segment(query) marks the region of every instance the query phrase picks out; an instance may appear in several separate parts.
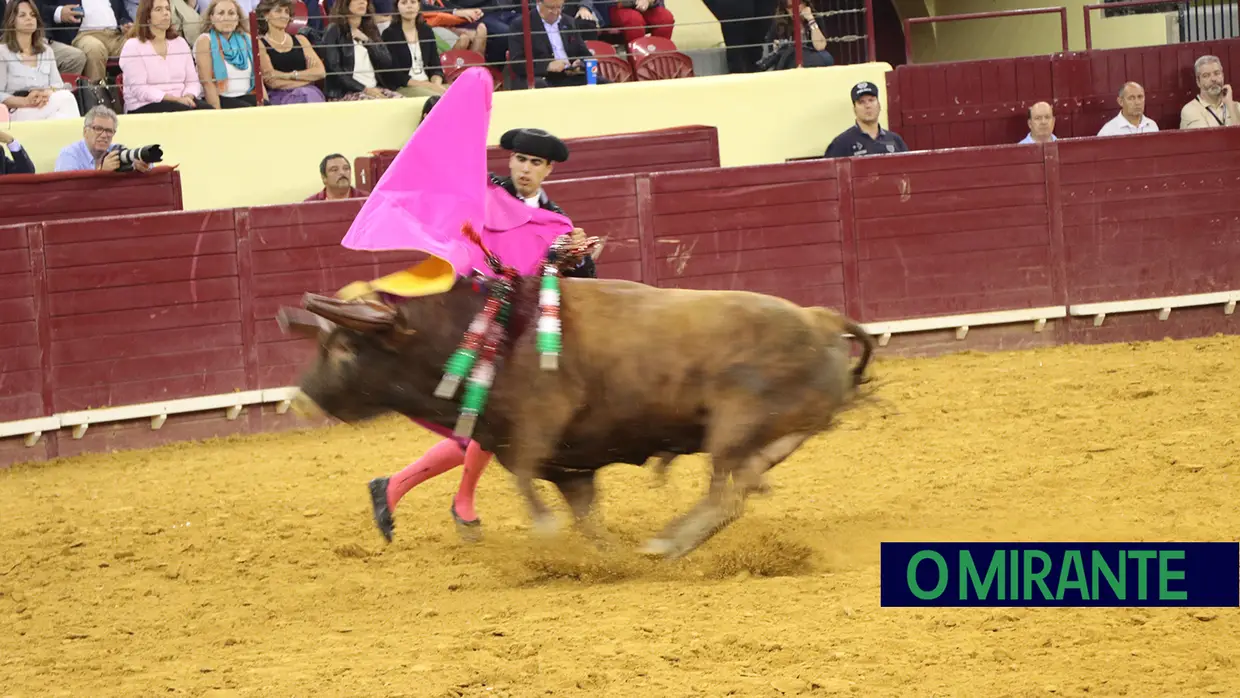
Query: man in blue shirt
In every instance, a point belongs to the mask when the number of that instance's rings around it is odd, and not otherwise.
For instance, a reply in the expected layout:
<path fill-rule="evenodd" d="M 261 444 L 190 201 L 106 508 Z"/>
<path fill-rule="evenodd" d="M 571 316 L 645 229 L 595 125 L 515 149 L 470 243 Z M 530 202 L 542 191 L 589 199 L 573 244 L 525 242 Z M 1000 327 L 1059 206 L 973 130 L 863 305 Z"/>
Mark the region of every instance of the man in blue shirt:
<path fill-rule="evenodd" d="M 55 172 L 88 170 L 115 171 L 120 167 L 119 150 L 124 149 L 123 145 L 113 145 L 112 140 L 118 128 L 118 117 L 114 111 L 104 105 L 97 105 L 89 110 L 85 116 L 83 139 L 67 146 L 60 152 L 55 165 Z M 134 170 L 144 172 L 150 170 L 150 165 L 140 161 L 134 161 Z"/>
<path fill-rule="evenodd" d="M 1030 130 L 1028 135 L 1019 144 L 1044 143 L 1057 140 L 1053 132 L 1055 123 L 1055 119 L 1051 105 L 1044 101 L 1033 104 L 1028 111 L 1028 123 Z"/>
<path fill-rule="evenodd" d="M 850 91 L 857 123 L 839 135 L 831 142 L 825 153 L 826 158 L 907 152 L 908 147 L 899 135 L 882 128 L 877 121 L 881 111 L 881 104 L 878 99 L 878 87 L 871 82 L 863 81 L 856 84 Z"/>

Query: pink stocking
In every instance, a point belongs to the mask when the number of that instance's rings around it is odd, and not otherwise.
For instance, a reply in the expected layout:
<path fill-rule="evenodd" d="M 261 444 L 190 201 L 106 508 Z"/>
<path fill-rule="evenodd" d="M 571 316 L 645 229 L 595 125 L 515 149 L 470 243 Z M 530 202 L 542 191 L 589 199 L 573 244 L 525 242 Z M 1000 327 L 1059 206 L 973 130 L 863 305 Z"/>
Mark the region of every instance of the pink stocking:
<path fill-rule="evenodd" d="M 398 502 L 415 486 L 462 464 L 465 459 L 465 453 L 453 439 L 445 439 L 428 450 L 422 457 L 391 477 L 387 490 L 388 511 L 394 511 Z M 472 492 L 471 490 L 470 501 L 472 511 Z"/>
<path fill-rule="evenodd" d="M 462 480 L 454 500 L 454 508 L 458 516 L 467 521 L 473 521 L 478 519 L 474 504 L 475 491 L 482 474 L 490 462 L 492 454 L 481 449 L 476 442 L 471 441 L 466 450 Z"/>

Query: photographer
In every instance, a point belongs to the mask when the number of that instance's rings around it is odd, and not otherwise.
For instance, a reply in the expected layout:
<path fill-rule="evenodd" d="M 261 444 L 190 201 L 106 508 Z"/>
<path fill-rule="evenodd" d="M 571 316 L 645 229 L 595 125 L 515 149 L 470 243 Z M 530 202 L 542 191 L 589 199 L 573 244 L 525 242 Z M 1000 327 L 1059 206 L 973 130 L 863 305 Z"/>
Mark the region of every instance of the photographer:
<path fill-rule="evenodd" d="M 85 123 L 82 140 L 65 147 L 59 154 L 55 166 L 56 172 L 89 170 L 110 171 L 132 171 L 145 172 L 162 160 L 162 152 L 158 145 L 129 149 L 122 145 L 111 143 L 118 126 L 118 118 L 115 112 L 105 106 L 99 105 L 89 110 L 85 116 Z"/>

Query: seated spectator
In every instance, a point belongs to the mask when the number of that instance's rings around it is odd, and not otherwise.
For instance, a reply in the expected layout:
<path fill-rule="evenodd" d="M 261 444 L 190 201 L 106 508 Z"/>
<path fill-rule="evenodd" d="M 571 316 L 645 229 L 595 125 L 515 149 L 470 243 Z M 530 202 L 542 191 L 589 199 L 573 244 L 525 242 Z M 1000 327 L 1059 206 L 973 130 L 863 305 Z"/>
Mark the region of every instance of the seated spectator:
<path fill-rule="evenodd" d="M 0 100 L 9 112 L 9 119 L 13 121 L 29 121 L 79 117 L 78 105 L 70 87 L 64 83 L 56 66 L 54 53 L 44 36 L 41 17 L 33 0 L 11 0 L 3 14 L 3 41 L 0 45 Z"/>
<path fill-rule="evenodd" d="M 581 0 L 577 2 L 566 2 L 563 12 L 573 18 L 573 26 L 578 35 L 585 41 L 598 40 L 599 30 L 607 26 L 606 13 L 607 8 L 605 4 L 607 0 L 599 0 L 598 4 L 601 9 L 597 8 L 594 0 Z"/>
<path fill-rule="evenodd" d="M 141 0 L 136 10 L 136 22 L 132 37 L 128 39 L 122 49 L 119 63 L 124 77 L 124 108 L 126 113 L 151 113 L 181 111 L 210 107 L 202 98 L 203 93 L 189 44 L 172 28 L 172 12 L 170 0 Z"/>
<path fill-rule="evenodd" d="M 424 121 L 429 113 L 435 105 L 440 100 L 440 96 L 433 96 L 426 99 L 424 102 L 421 114 L 420 121 Z"/>
<path fill-rule="evenodd" d="M 171 26 L 186 42 L 191 47 L 202 31 L 202 19 L 196 8 L 198 0 L 170 0 Z M 140 0 L 124 0 L 125 7 L 128 15 L 134 19 L 136 24 L 140 25 L 141 21 L 137 19 Z"/>
<path fill-rule="evenodd" d="M 56 0 L 36 0 L 36 5 L 43 23 L 46 35 L 53 50 L 58 70 L 62 73 L 83 74 L 86 64 L 86 57 L 85 53 L 69 44 L 76 34 L 76 29 L 81 17 L 80 5 L 71 0 L 65 5 L 58 5 Z M 71 29 L 56 28 L 63 23 Z"/>
<path fill-rule="evenodd" d="M 248 15 L 236 0 L 211 0 L 206 13 L 206 30 L 195 43 L 194 52 L 199 78 L 203 86 L 205 100 L 213 109 L 226 109 L 256 106 L 255 77 L 252 59 L 252 44 L 243 24 L 248 22 Z"/>
<path fill-rule="evenodd" d="M 449 3 L 444 0 L 423 0 L 423 11 L 431 16 L 426 17 L 434 35 L 444 40 L 449 49 L 472 50 L 485 55 L 488 33 L 487 26 L 482 22 L 483 16 L 482 3 L 475 7 L 460 7 L 458 3 Z"/>
<path fill-rule="evenodd" d="M 393 16 L 392 21 L 380 36 L 386 44 L 392 61 L 392 69 L 379 75 L 380 81 L 388 88 L 408 97 L 425 97 L 441 95 L 447 90 L 433 33 L 420 11 L 420 0 L 397 0 L 396 6 L 398 14 Z"/>
<path fill-rule="evenodd" d="M 287 27 L 291 19 L 292 0 L 263 0 L 256 9 L 257 22 L 259 30 L 261 71 L 269 102 L 274 105 L 325 102 L 325 96 L 314 83 L 324 78 L 326 73 L 323 63 L 306 36 L 288 34 Z"/>
<path fill-rule="evenodd" d="M 1180 129 L 1208 128 L 1240 124 L 1240 108 L 1235 101 L 1230 86 L 1225 83 L 1224 73 L 1220 60 L 1215 56 L 1208 55 L 1198 58 L 1193 67 L 1200 93 L 1182 108 L 1181 115 Z"/>
<path fill-rule="evenodd" d="M 765 70 L 784 70 L 796 67 L 795 44 L 793 40 L 793 22 L 791 12 L 792 0 L 783 0 L 778 7 L 770 28 L 766 36 L 766 41 L 772 48 L 771 52 L 759 62 L 759 67 Z M 827 49 L 826 27 L 824 18 L 815 16 L 808 2 L 800 4 L 800 17 L 803 47 L 802 54 L 802 62 L 805 67 L 824 67 L 834 65 L 834 59 Z"/>
<path fill-rule="evenodd" d="M 118 57 L 133 21 L 125 7 L 123 0 L 96 1 L 58 7 L 58 26 L 74 29 L 72 44 L 86 55 L 86 64 L 83 70 L 83 76 L 98 84 L 106 75 L 107 60 Z"/>
<path fill-rule="evenodd" d="M 334 153 L 325 157 L 320 163 L 320 171 L 324 187 L 321 191 L 308 197 L 304 201 L 342 200 L 352 198 L 365 198 L 365 194 L 354 188 L 351 183 L 351 169 L 348 159 L 338 153 Z"/>
<path fill-rule="evenodd" d="M 325 93 L 329 101 L 345 101 L 398 98 L 403 96 L 379 85 L 376 71 L 384 72 L 392 69 L 391 53 L 383 43 L 375 22 L 373 6 L 368 0 L 337 0 L 332 6 L 329 25 L 324 34 L 321 53 L 327 71 Z"/>
<path fill-rule="evenodd" d="M 116 171 L 120 166 L 119 155 L 114 151 L 125 148 L 123 145 L 111 143 L 118 127 L 118 115 L 106 106 L 98 105 L 88 111 L 84 119 L 83 139 L 67 146 L 60 152 L 54 168 L 56 172 L 89 170 Z M 134 171 L 147 172 L 151 166 L 146 163 L 137 160 L 134 164 Z"/>
<path fill-rule="evenodd" d="M 488 64 L 501 65 L 505 60 L 505 52 L 509 50 L 512 38 L 507 35 L 513 23 L 519 23 L 521 17 L 520 4 L 515 0 L 451 0 L 456 7 L 481 9 L 483 13 L 482 22 L 488 37 L 485 48 L 484 56 Z"/>
<path fill-rule="evenodd" d="M 1154 121 L 1144 115 L 1145 97 L 1144 89 L 1140 84 L 1133 82 L 1127 82 L 1121 89 L 1117 100 L 1121 108 L 1120 113 L 1101 128 L 1097 135 L 1106 136 L 1125 135 L 1159 131 L 1158 126 Z"/>
<path fill-rule="evenodd" d="M 36 170 L 32 161 L 28 154 L 16 140 L 8 132 L 0 131 L 0 144 L 6 145 L 8 150 L 12 155 L 12 160 L 6 155 L 0 154 L 0 175 L 13 174 L 35 174 Z"/>
<path fill-rule="evenodd" d="M 1029 134 L 1019 144 L 1040 143 L 1045 143 L 1057 140 L 1053 132 L 1055 123 L 1055 119 L 1051 105 L 1046 102 L 1042 101 L 1034 104 L 1028 109 L 1028 125 L 1030 129 Z"/>
<path fill-rule="evenodd" d="M 670 39 L 673 32 L 674 16 L 664 5 L 664 0 L 619 0 L 609 4 L 609 23 L 611 27 L 621 30 L 626 44 L 647 34 Z"/>
<path fill-rule="evenodd" d="M 537 14 L 530 14 L 535 27 L 531 29 L 531 46 L 536 87 L 552 87 L 582 85 L 587 84 L 583 60 L 592 56 L 584 41 L 574 29 L 575 25 L 572 18 L 562 12 L 565 0 L 537 0 Z M 528 83 L 525 71 L 525 55 L 522 20 L 519 16 L 508 29 L 509 34 L 508 47 L 517 86 L 523 87 Z M 600 76 L 597 82 L 602 83 L 608 82 Z"/>
<path fill-rule="evenodd" d="M 839 135 L 831 142 L 825 153 L 826 158 L 906 152 L 908 148 L 900 136 L 881 127 L 878 122 L 881 111 L 881 104 L 878 99 L 878 88 L 872 83 L 863 81 L 856 84 L 851 91 L 851 97 L 856 118 L 856 124 Z"/>

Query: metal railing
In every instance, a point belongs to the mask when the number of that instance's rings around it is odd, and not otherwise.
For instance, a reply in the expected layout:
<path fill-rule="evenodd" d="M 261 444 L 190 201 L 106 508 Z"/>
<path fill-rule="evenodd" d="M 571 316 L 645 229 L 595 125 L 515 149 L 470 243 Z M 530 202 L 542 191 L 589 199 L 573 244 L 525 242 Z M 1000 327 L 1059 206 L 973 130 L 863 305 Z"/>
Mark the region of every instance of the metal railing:
<path fill-rule="evenodd" d="M 912 26 L 916 24 L 930 24 L 948 22 L 1011 17 L 1045 14 L 1060 14 L 1060 19 L 1063 51 L 1067 52 L 1069 48 L 1069 41 L 1067 11 L 1065 7 L 1047 7 L 997 11 L 926 17 L 909 18 L 904 20 L 904 24 L 906 63 L 911 65 L 913 61 Z"/>

